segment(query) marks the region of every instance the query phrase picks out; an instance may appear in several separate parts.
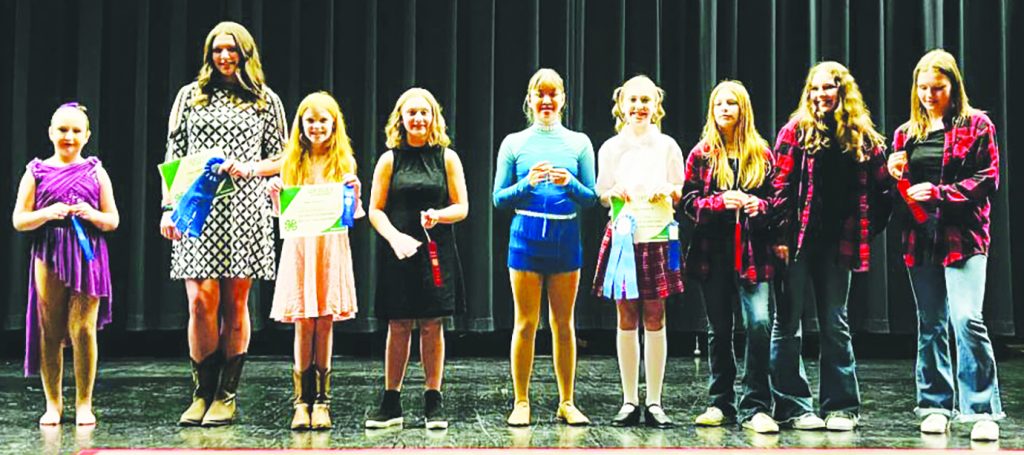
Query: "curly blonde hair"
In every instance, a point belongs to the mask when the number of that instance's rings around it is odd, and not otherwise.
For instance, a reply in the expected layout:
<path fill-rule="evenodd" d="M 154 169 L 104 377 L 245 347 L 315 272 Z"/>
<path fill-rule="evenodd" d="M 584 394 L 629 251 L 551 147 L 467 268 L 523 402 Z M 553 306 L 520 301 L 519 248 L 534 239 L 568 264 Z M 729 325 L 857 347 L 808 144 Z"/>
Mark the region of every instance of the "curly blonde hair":
<path fill-rule="evenodd" d="M 950 82 L 950 103 L 945 114 L 955 123 L 965 122 L 970 116 L 979 111 L 970 105 L 964 84 L 963 78 L 953 55 L 942 49 L 934 49 L 923 56 L 916 65 L 913 74 L 910 105 L 910 120 L 905 124 L 907 135 L 919 141 L 925 140 L 929 129 L 930 119 L 927 110 L 922 104 L 916 92 L 918 76 L 923 72 L 932 71 L 945 76 Z"/>
<path fill-rule="evenodd" d="M 431 107 L 433 118 L 428 136 L 427 143 L 431 146 L 449 147 L 451 140 L 447 134 L 446 122 L 443 116 L 441 107 L 431 92 L 423 88 L 414 87 L 407 90 L 398 98 L 385 126 L 386 146 L 391 149 L 398 148 L 405 138 L 406 132 L 402 120 L 402 110 L 406 102 L 415 97 L 423 98 Z"/>
<path fill-rule="evenodd" d="M 306 184 L 311 181 L 310 168 L 310 152 L 313 145 L 305 135 L 302 123 L 303 115 L 312 108 L 326 109 L 334 121 L 332 132 L 325 144 L 327 149 L 324 180 L 331 182 L 341 182 L 344 175 L 356 172 L 356 162 L 344 119 L 337 101 L 327 92 L 321 91 L 307 95 L 300 104 L 295 115 L 290 137 L 284 149 L 281 176 L 284 183 L 288 186 Z"/>
<path fill-rule="evenodd" d="M 836 107 L 832 113 L 837 127 L 834 136 L 843 153 L 854 153 L 857 162 L 865 162 L 869 157 L 865 151 L 884 144 L 884 137 L 877 132 L 858 86 L 850 72 L 844 65 L 833 61 L 825 61 L 817 64 L 809 70 L 801 96 L 800 104 L 789 118 L 797 119 L 801 145 L 807 152 L 813 154 L 832 145 L 828 127 L 825 122 L 825 114 L 817 114 L 813 108 L 813 101 L 810 96 L 814 77 L 820 72 L 827 72 L 838 87 L 838 98 Z"/>
<path fill-rule="evenodd" d="M 767 167 L 771 165 L 764 152 L 770 145 L 756 130 L 752 105 L 748 92 L 740 81 L 726 80 L 716 85 L 709 96 L 706 121 L 700 140 L 707 146 L 712 161 L 716 182 L 719 188 L 732 188 L 736 180 L 728 159 L 725 141 L 714 117 L 714 103 L 718 95 L 724 91 L 728 91 L 736 97 L 739 109 L 734 131 L 734 136 L 737 147 L 739 163 L 739 186 L 746 190 L 760 187 L 764 182 Z"/>
<path fill-rule="evenodd" d="M 203 55 L 203 62 L 196 79 L 197 83 L 192 99 L 192 106 L 202 106 L 208 103 L 213 90 L 211 80 L 217 72 L 213 59 L 212 45 L 216 37 L 222 34 L 230 35 L 234 39 L 239 55 L 238 69 L 234 76 L 241 90 L 231 90 L 230 94 L 232 101 L 239 105 L 254 103 L 261 109 L 267 107 L 267 101 L 265 95 L 265 79 L 259 54 L 254 38 L 244 26 L 234 22 L 227 21 L 219 23 L 210 31 L 205 40 Z"/>
<path fill-rule="evenodd" d="M 654 89 L 656 110 L 654 114 L 650 117 L 650 122 L 660 128 L 662 119 L 667 115 L 663 105 L 665 94 L 664 90 L 656 85 L 651 79 L 644 75 L 638 75 L 631 78 L 614 90 L 612 97 L 614 104 L 612 111 L 611 111 L 616 120 L 615 129 L 618 133 L 626 124 L 626 114 L 622 107 L 626 91 L 628 86 L 645 84 Z"/>

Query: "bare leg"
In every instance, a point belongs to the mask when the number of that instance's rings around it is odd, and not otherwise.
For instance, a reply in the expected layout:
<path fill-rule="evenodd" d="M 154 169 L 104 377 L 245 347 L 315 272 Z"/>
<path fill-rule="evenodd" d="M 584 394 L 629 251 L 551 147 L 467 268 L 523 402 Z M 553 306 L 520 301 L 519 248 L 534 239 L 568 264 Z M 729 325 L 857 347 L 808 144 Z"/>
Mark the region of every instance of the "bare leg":
<path fill-rule="evenodd" d="M 222 318 L 220 345 L 226 358 L 230 358 L 247 352 L 251 334 L 251 327 L 247 304 L 251 283 L 251 279 L 236 278 L 222 279 L 221 287 L 222 289 L 220 310 Z"/>
<path fill-rule="evenodd" d="M 76 425 L 93 425 L 97 422 L 93 412 L 92 399 L 97 367 L 97 350 L 96 328 L 99 304 L 98 298 L 77 294 L 71 296 L 68 323 L 68 332 L 72 340 L 76 383 Z"/>
<path fill-rule="evenodd" d="M 310 318 L 301 318 L 294 321 L 295 336 L 294 341 L 294 358 L 295 362 L 294 367 L 295 371 L 301 372 L 307 370 L 312 363 L 315 354 L 314 340 L 314 336 L 316 324 L 315 320 Z"/>
<path fill-rule="evenodd" d="M 194 280 L 190 279 L 185 281 L 186 290 L 189 302 L 189 314 L 188 330 L 189 352 L 191 359 L 197 363 L 201 362 L 218 349 L 218 314 L 220 298 L 220 282 L 216 280 Z"/>
<path fill-rule="evenodd" d="M 385 386 L 386 390 L 400 391 L 409 359 L 412 325 L 412 320 L 389 320 L 385 358 Z"/>
<path fill-rule="evenodd" d="M 331 369 L 331 362 L 333 346 L 333 316 L 323 316 L 315 319 L 315 334 L 313 338 L 314 353 L 313 360 L 318 370 L 325 371 Z"/>
<path fill-rule="evenodd" d="M 38 309 L 40 325 L 40 372 L 46 403 L 46 411 L 39 420 L 39 425 L 59 425 L 63 408 L 62 393 L 63 353 L 63 342 L 67 334 L 68 308 L 68 299 L 69 293 L 57 277 L 51 274 L 45 262 L 36 259 L 34 280 L 38 297 Z"/>
<path fill-rule="evenodd" d="M 559 394 L 560 402 L 573 402 L 576 359 L 576 346 L 574 320 L 574 308 L 579 280 L 579 269 L 575 271 L 550 275 L 548 279 L 548 298 L 550 307 L 549 320 L 552 332 L 553 344 L 553 360 Z"/>
<path fill-rule="evenodd" d="M 425 376 L 425 389 L 430 390 L 440 390 L 443 378 L 445 351 L 443 325 L 441 318 L 434 319 L 423 319 L 419 320 L 420 338 L 420 354 Z"/>
<path fill-rule="evenodd" d="M 543 278 L 540 274 L 528 271 L 510 270 L 510 278 L 515 307 L 515 325 L 512 339 L 511 354 L 511 369 L 516 403 L 529 403 L 529 388 L 534 358 L 535 338 L 540 316 L 540 301 Z"/>

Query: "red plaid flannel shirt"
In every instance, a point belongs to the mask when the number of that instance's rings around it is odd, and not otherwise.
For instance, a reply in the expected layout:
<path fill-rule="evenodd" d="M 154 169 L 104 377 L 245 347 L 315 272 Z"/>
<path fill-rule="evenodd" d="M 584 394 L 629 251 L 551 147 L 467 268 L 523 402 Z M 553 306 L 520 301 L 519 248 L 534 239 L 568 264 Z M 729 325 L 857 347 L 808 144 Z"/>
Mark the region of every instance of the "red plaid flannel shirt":
<path fill-rule="evenodd" d="M 814 200 L 814 156 L 801 148 L 797 119 L 791 119 L 778 133 L 775 151 L 777 168 L 773 182 L 774 192 L 771 201 L 772 217 L 776 224 L 779 245 L 788 245 L 792 259 L 799 256 L 810 218 L 819 214 L 812 207 Z M 889 195 L 891 180 L 887 170 L 884 145 L 879 145 L 867 152 L 869 159 L 857 166 L 857 185 L 850 194 L 856 201 L 857 210 L 843 222 L 840 234 L 839 263 L 856 272 L 868 271 L 870 263 L 870 243 L 872 238 L 884 229 L 891 211 L 892 203 Z"/>
<path fill-rule="evenodd" d="M 691 150 L 687 158 L 682 201 L 683 211 L 697 224 L 691 239 L 686 261 L 688 271 L 701 279 L 706 279 L 710 269 L 710 257 L 714 254 L 727 254 L 722 251 L 714 251 L 713 243 L 707 234 L 708 224 L 716 220 L 722 223 L 713 223 L 716 227 L 724 223 L 734 223 L 735 212 L 725 208 L 721 190 L 717 189 L 714 182 L 713 167 L 708 146 L 702 141 Z M 775 166 L 772 152 L 766 148 L 764 152 L 770 165 L 765 169 L 766 175 L 763 185 L 747 193 L 760 198 L 761 214 L 752 218 L 741 212 L 742 272 L 739 276 L 749 283 L 770 281 L 774 274 L 774 263 L 771 250 L 773 237 L 769 231 L 768 200 L 772 192 L 771 173 Z M 732 241 L 731 231 L 727 237 Z"/>
<path fill-rule="evenodd" d="M 934 245 L 934 259 L 941 258 L 941 265 L 948 266 L 959 263 L 975 255 L 988 253 L 990 242 L 990 195 L 998 189 L 999 177 L 999 154 L 994 125 L 986 114 L 978 112 L 965 119 L 953 122 L 945 131 L 940 181 L 936 188 L 938 227 L 936 239 L 919 247 L 918 236 L 923 233 L 912 219 L 908 220 L 902 233 L 905 266 L 912 267 L 920 262 L 925 245 Z M 895 132 L 892 151 L 904 151 L 909 138 L 905 125 Z M 903 179 L 909 179 L 909 166 L 904 170 Z M 901 214 L 910 218 L 904 209 Z"/>

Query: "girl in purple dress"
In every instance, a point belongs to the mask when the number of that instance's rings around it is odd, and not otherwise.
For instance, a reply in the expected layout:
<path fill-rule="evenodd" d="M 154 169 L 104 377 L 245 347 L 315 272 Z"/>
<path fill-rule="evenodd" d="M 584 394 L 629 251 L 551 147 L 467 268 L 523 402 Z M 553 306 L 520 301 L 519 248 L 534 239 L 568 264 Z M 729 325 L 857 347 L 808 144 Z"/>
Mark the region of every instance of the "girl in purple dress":
<path fill-rule="evenodd" d="M 29 163 L 20 184 L 13 216 L 13 225 L 18 231 L 31 232 L 31 256 L 29 264 L 28 303 L 26 314 L 26 342 L 25 375 L 40 372 L 46 401 L 46 411 L 39 420 L 39 425 L 58 425 L 61 421 L 63 405 L 61 386 L 64 344 L 68 339 L 73 349 L 76 384 L 76 425 L 95 425 L 96 418 L 92 410 L 92 392 L 96 374 L 97 356 L 96 331 L 111 320 L 111 283 L 106 242 L 102 234 L 117 229 L 119 218 L 109 177 L 97 157 L 82 157 L 81 153 L 90 136 L 89 123 L 85 108 L 74 102 L 59 107 L 52 116 L 48 134 L 55 153 L 45 160 L 35 159 Z"/>

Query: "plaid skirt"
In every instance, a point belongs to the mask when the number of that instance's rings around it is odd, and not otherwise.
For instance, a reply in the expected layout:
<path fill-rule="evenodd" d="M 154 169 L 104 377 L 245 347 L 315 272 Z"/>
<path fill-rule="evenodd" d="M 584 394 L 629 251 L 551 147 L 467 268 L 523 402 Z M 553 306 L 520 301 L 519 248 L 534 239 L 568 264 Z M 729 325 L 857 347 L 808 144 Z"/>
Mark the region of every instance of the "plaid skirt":
<path fill-rule="evenodd" d="M 679 270 L 672 271 L 668 267 L 669 243 L 665 242 L 634 243 L 637 272 L 637 281 L 640 298 L 646 300 L 664 299 L 672 295 L 682 293 L 684 289 L 681 266 Z M 606 270 L 611 249 L 612 230 L 610 225 L 606 229 L 599 251 L 592 291 L 595 296 L 602 297 Z"/>

